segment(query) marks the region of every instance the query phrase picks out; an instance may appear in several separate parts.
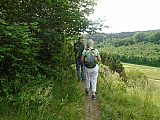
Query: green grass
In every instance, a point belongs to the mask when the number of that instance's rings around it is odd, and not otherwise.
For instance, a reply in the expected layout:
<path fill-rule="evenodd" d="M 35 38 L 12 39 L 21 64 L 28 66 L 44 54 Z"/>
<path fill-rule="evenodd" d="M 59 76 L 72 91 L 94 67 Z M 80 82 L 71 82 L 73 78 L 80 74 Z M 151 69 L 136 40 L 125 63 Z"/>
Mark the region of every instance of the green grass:
<path fill-rule="evenodd" d="M 26 88 L 24 92 L 19 99 L 20 99 L 18 105 L 11 103 L 6 100 L 10 98 L 2 98 L 1 96 L 0 103 L 0 120 L 83 120 L 85 111 L 83 105 L 84 107 L 84 102 L 83 98 L 84 94 L 80 84 L 78 84 L 75 70 L 75 66 L 72 66 L 72 68 L 65 71 L 63 73 L 62 79 L 57 80 L 52 78 L 48 78 L 44 84 L 38 86 L 34 86 L 30 88 Z M 141 73 L 148 69 L 149 69 L 147 74 L 150 78 L 154 78 L 159 79 L 159 75 L 156 75 L 159 73 L 159 69 L 151 67 L 126 64 L 124 64 L 126 71 L 128 77 L 127 78 L 129 82 L 126 84 L 122 82 L 117 74 L 111 75 L 109 72 L 107 67 L 102 66 L 105 67 L 104 71 L 106 71 L 105 78 L 111 87 L 113 94 L 108 86 L 99 75 L 98 80 L 97 95 L 100 105 L 101 112 L 101 116 L 100 120 L 159 120 L 160 118 L 160 84 L 159 82 L 149 81 L 149 84 L 144 86 L 140 81 L 146 77 Z M 152 74 L 155 70 L 156 74 Z"/>
<path fill-rule="evenodd" d="M 0 103 L 0 120 L 71 120 L 82 119 L 84 114 L 83 105 L 83 93 L 81 88 L 77 81 L 75 70 L 75 68 L 71 68 L 63 72 L 63 76 L 61 78 L 63 79 L 58 79 L 58 80 L 51 78 L 45 79 L 44 84 L 42 84 L 38 86 L 34 86 L 30 88 L 26 88 L 23 94 L 20 94 L 19 101 L 18 105 L 14 105 L 13 103 L 7 101 L 8 98 L 2 98 L 1 96 Z"/>
<path fill-rule="evenodd" d="M 160 80 L 160 68 L 156 67 L 145 66 L 141 65 L 137 65 L 133 64 L 123 63 L 123 65 L 126 71 L 128 71 L 132 69 L 141 71 L 142 72 L 149 78 L 154 79 Z"/>
<path fill-rule="evenodd" d="M 105 77 L 111 87 L 113 91 L 113 93 L 111 92 L 109 88 L 99 76 L 98 85 L 98 92 L 97 90 L 102 115 L 101 116 L 100 120 L 159 120 L 160 118 L 160 100 L 159 102 L 160 96 L 160 88 L 156 85 L 160 83 L 159 82 L 155 84 L 151 82 L 147 85 L 144 86 L 144 85 L 140 83 L 142 82 L 138 83 L 142 79 L 144 79 L 143 74 L 139 71 L 135 70 L 133 73 L 133 69 L 130 73 L 129 71 L 135 66 L 133 64 L 131 68 L 131 66 L 132 65 L 126 64 L 130 67 L 127 68 L 127 74 L 132 74 L 132 76 L 128 77 L 128 81 L 132 81 L 127 84 L 124 84 L 117 75 L 112 75 L 108 74 L 107 73 Z M 135 68 L 144 68 L 146 67 L 139 66 Z M 136 82 L 132 82 L 135 80 L 136 80 Z M 151 76 L 152 78 L 152 74 L 150 74 Z M 138 77 L 134 77 L 137 76 L 138 74 Z"/>

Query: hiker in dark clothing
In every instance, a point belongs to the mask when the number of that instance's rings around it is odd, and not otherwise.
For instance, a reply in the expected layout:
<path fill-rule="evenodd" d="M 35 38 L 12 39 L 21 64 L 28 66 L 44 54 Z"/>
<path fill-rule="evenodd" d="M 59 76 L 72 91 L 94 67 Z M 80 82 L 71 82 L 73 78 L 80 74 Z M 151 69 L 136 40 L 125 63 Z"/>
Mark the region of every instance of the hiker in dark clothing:
<path fill-rule="evenodd" d="M 78 81 L 84 80 L 85 79 L 84 72 L 84 62 L 81 62 L 81 58 L 83 50 L 85 49 L 85 45 L 83 41 L 83 38 L 81 37 L 80 36 L 78 40 L 74 45 L 75 58 L 77 73 Z"/>

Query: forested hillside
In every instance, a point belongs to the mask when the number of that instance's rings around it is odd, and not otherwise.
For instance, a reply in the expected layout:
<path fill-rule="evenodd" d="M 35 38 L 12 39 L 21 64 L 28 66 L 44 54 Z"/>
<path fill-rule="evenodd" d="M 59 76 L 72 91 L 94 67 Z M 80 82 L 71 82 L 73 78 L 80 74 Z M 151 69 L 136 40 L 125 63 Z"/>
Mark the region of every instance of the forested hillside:
<path fill-rule="evenodd" d="M 92 39 L 97 43 L 104 42 L 104 44 L 110 44 L 117 47 L 120 46 L 134 44 L 140 42 L 151 42 L 156 44 L 160 44 L 160 30 L 151 30 L 149 31 L 141 31 L 129 32 L 113 33 L 108 33 L 110 34 L 105 33 L 101 33 L 87 34 L 83 35 L 85 36 L 85 39 Z"/>
<path fill-rule="evenodd" d="M 126 33 L 109 34 L 99 33 L 91 35 L 85 35 L 85 38 L 88 39 L 93 39 L 96 44 L 97 42 L 96 47 L 102 49 L 100 50 L 106 53 L 115 55 L 118 59 L 124 62 L 134 63 L 137 64 L 141 64 L 159 67 L 160 65 L 160 30 L 153 30 L 151 31 L 146 31 Z"/>

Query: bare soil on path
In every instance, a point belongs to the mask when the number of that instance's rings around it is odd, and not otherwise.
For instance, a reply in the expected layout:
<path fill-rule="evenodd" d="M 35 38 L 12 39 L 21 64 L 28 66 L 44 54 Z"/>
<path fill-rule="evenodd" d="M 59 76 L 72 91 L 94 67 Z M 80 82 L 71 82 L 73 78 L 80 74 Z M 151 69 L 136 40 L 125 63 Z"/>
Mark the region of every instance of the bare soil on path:
<path fill-rule="evenodd" d="M 88 95 L 87 97 L 85 93 L 84 96 L 84 107 L 85 113 L 84 120 L 98 120 L 100 117 L 100 111 L 98 97 L 96 100 L 92 100 L 92 93 L 90 89 L 89 97 Z M 83 89 L 84 89 L 84 94 L 85 92 L 85 81 L 84 81 L 80 83 Z"/>

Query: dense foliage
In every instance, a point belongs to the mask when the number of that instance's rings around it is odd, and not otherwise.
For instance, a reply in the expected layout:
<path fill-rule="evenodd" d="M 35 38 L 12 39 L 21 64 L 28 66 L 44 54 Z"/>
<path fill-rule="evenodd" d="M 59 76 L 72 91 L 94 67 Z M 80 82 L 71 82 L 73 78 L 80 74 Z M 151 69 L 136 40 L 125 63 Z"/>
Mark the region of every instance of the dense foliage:
<path fill-rule="evenodd" d="M 119 47 L 109 46 L 109 45 L 102 49 L 104 51 L 109 54 L 114 54 L 115 56 L 115 57 L 124 62 L 139 64 L 149 65 L 152 66 L 156 66 L 156 67 L 160 66 L 160 46 L 152 43 L 140 43 L 136 44 L 128 46 L 123 46 Z"/>
<path fill-rule="evenodd" d="M 1 88 L 0 94 L 9 94 L 14 93 L 14 94 L 20 91 L 21 87 L 22 86 L 38 77 L 39 73 L 38 69 L 40 65 L 40 63 L 36 58 L 40 49 L 40 45 L 42 41 L 37 38 L 31 37 L 35 34 L 29 32 L 28 24 L 26 23 L 14 23 L 13 25 L 9 25 L 3 21 L 0 26 L 1 42 L 0 40 L 1 47 L 0 45 L 0 50 L 1 58 L 0 56 L 1 79 L 0 90 Z M 32 23 L 29 26 L 33 28 L 37 25 Z"/>
<path fill-rule="evenodd" d="M 113 54 L 108 53 L 104 51 L 100 51 L 101 55 L 101 57 L 103 65 L 109 66 L 108 67 L 113 75 L 116 71 L 118 73 L 120 77 L 123 82 L 127 82 L 126 77 L 125 71 L 123 66 L 121 62 L 120 63 L 120 59 L 119 61 Z"/>
<path fill-rule="evenodd" d="M 40 99 L 36 98 L 32 101 L 35 92 L 36 95 L 38 88 L 34 90 L 34 86 L 42 87 L 44 91 L 51 91 L 48 87 L 53 84 L 52 81 L 59 80 L 62 85 L 66 78 L 63 76 L 66 71 L 70 65 L 74 62 L 73 50 L 72 48 L 73 44 L 77 39 L 79 35 L 83 32 L 93 33 L 102 27 L 100 22 L 95 21 L 91 21 L 86 17 L 94 12 L 93 7 L 97 4 L 97 0 L 87 1 L 89 0 L 39 0 L 20 0 L 22 1 L 14 0 L 4 0 L 0 2 L 0 43 L 0 71 L 1 69 L 0 88 L 1 102 L 6 99 L 9 103 L 13 103 L 17 105 L 19 103 L 23 103 L 23 107 L 26 105 L 31 105 L 30 103 L 39 104 L 41 98 Z M 47 88 L 43 88 L 46 84 L 50 84 Z M 52 76 L 52 80 L 47 81 L 46 79 L 50 78 Z M 39 99 L 39 102 L 37 103 L 35 99 Z M 30 94 L 31 90 L 33 94 Z M 34 104 L 31 106 L 34 107 Z"/>

